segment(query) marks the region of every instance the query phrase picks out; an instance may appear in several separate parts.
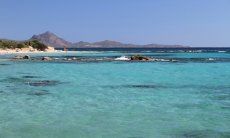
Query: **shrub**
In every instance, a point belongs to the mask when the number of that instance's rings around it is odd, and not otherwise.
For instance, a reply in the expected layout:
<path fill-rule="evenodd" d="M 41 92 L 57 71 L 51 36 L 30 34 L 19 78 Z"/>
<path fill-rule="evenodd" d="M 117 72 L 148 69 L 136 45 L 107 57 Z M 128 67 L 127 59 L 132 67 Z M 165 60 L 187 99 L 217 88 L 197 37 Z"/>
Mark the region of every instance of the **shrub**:
<path fill-rule="evenodd" d="M 34 48 L 38 50 L 43 51 L 47 49 L 49 47 L 44 44 L 36 40 L 32 40 L 31 42 L 30 40 L 30 45 Z"/>

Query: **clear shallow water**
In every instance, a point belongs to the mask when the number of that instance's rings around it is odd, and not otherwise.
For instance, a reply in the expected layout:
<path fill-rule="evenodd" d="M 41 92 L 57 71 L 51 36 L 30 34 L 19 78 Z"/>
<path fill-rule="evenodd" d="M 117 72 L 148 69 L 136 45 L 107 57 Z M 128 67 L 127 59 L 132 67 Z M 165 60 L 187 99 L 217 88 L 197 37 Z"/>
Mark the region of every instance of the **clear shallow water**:
<path fill-rule="evenodd" d="M 15 61 L 5 61 L 9 56 L 2 56 L 0 62 L 0 137 L 50 137 L 114 137 L 139 137 L 143 138 L 162 137 L 230 137 L 230 62 L 197 62 L 121 62 L 117 61 L 105 62 L 65 62 L 67 63 L 53 62 Z M 228 53 L 216 53 L 163 53 L 162 58 L 167 58 L 169 54 L 171 58 L 182 57 L 187 59 L 194 58 L 230 58 Z M 88 56 L 92 58 L 105 57 L 114 57 L 132 54 L 127 52 L 117 51 L 110 52 L 106 51 L 98 52 L 74 52 L 61 55 L 62 56 L 72 56 L 81 57 Z M 145 55 L 156 55 L 160 53 L 148 52 L 133 52 Z M 41 55 L 30 55 L 36 57 Z"/>

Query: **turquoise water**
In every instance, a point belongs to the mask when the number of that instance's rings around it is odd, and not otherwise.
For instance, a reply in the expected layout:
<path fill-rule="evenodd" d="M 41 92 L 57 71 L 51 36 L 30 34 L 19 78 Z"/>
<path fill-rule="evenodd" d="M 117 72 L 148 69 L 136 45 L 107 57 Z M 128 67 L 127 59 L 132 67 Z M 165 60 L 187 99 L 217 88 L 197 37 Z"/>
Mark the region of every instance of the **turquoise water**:
<path fill-rule="evenodd" d="M 230 137 L 230 66 L 230 53 L 151 53 L 140 53 L 143 55 L 149 55 L 158 58 L 176 58 L 183 59 L 183 62 L 124 62 L 120 61 L 100 62 L 51 62 L 29 61 L 16 61 L 8 60 L 13 56 L 1 56 L 0 65 L 0 138 L 65 138 L 88 137 L 99 138 L 103 137 L 108 138 L 112 137 L 119 138 L 152 138 L 171 137 L 180 138 L 193 137 L 198 138 L 202 137 L 225 138 Z M 118 57 L 122 55 L 131 55 L 137 53 L 110 52 L 72 52 L 65 54 L 49 54 L 57 57 L 70 56 L 94 58 L 109 57 Z M 206 62 L 200 58 L 223 58 L 226 60 Z M 31 54 L 32 57 L 38 57 L 43 55 Z M 188 59 L 185 63 L 184 59 Z"/>

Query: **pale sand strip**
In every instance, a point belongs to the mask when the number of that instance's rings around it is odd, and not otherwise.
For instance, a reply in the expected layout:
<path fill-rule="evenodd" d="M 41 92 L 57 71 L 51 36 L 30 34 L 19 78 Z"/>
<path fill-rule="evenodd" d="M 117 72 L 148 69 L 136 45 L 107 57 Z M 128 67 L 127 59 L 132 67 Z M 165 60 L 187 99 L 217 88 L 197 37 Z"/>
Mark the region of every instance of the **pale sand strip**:
<path fill-rule="evenodd" d="M 44 51 L 39 51 L 33 48 L 29 47 L 30 48 L 15 49 L 0 49 L 0 55 L 11 54 L 19 54 L 34 53 L 53 53 L 58 51 L 56 50 L 52 47 L 47 47 L 49 48 Z M 60 50 L 59 51 L 60 53 Z"/>

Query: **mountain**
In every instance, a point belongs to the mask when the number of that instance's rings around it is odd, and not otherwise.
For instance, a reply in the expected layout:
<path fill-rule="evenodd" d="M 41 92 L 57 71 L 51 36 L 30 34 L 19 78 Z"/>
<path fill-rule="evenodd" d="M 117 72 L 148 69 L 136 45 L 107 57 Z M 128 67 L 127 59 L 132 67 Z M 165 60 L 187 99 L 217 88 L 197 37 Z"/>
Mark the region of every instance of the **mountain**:
<path fill-rule="evenodd" d="M 31 39 L 40 41 L 40 42 L 53 47 L 58 48 L 69 47 L 72 43 L 65 40 L 59 37 L 53 33 L 48 31 L 47 32 L 37 35 L 33 35 Z"/>
<path fill-rule="evenodd" d="M 154 44 L 141 45 L 131 44 L 126 44 L 119 42 L 107 40 L 104 41 L 96 42 L 93 43 L 85 42 L 83 42 L 81 41 L 77 43 L 72 44 L 71 47 L 76 48 L 174 48 L 187 47 L 189 46 L 177 45 L 170 45 Z"/>
<path fill-rule="evenodd" d="M 65 47 L 70 48 L 176 48 L 183 47 L 187 47 L 189 46 L 177 45 L 170 45 L 152 44 L 143 45 L 131 44 L 127 44 L 115 41 L 108 40 L 97 42 L 92 43 L 88 42 L 81 41 L 76 43 L 72 43 L 67 41 L 48 31 L 47 32 L 37 35 L 32 36 L 32 38 L 31 39 L 40 41 L 40 42 L 53 47 L 57 48 L 61 48 Z"/>
<path fill-rule="evenodd" d="M 104 40 L 106 41 L 94 42 L 95 43 L 83 42 L 81 41 L 77 43 L 72 44 L 72 47 L 77 48 L 85 48 L 83 47 L 92 48 L 105 48 L 120 47 L 127 47 L 128 45 L 129 44 L 124 44 L 120 42 L 112 41 L 108 40 Z"/>
<path fill-rule="evenodd" d="M 123 45 L 125 45 L 119 42 L 107 40 L 104 41 L 96 42 L 92 44 L 92 45 L 100 47 L 117 47 Z"/>
<path fill-rule="evenodd" d="M 143 47 L 150 48 L 185 48 L 190 46 L 178 45 L 170 45 L 156 44 L 146 44 L 148 45 L 143 45 Z"/>
<path fill-rule="evenodd" d="M 71 47 L 90 47 L 91 45 L 91 43 L 82 41 L 75 43 L 70 46 Z"/>

